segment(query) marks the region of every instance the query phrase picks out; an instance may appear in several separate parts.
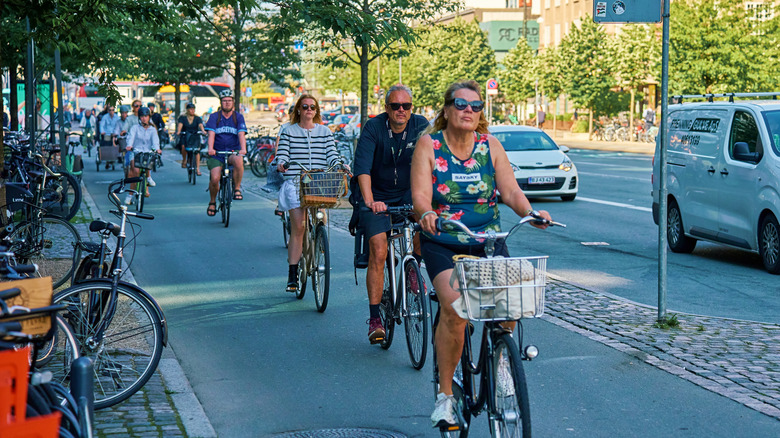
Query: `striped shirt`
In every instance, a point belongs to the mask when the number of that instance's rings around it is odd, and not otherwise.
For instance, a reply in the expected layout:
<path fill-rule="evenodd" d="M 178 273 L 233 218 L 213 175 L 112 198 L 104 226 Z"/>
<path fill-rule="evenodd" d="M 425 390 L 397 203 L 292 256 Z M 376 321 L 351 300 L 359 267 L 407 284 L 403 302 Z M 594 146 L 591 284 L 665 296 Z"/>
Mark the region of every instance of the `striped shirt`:
<path fill-rule="evenodd" d="M 295 161 L 302 163 L 308 169 L 324 169 L 334 165 L 341 160 L 335 145 L 335 141 L 331 132 L 326 126 L 317 124 L 313 129 L 302 129 L 299 124 L 294 124 L 285 128 L 280 136 L 277 154 L 278 161 L 284 163 Z M 301 167 L 293 163 L 284 174 L 286 180 L 301 174 Z"/>

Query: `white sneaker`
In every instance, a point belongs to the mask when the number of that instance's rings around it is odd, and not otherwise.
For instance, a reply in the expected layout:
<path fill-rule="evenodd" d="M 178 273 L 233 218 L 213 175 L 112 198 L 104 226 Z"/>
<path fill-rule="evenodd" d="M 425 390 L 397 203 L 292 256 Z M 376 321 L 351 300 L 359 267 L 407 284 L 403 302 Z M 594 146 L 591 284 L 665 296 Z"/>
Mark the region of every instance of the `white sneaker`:
<path fill-rule="evenodd" d="M 124 204 L 129 205 L 131 205 L 133 202 L 133 195 L 129 194 L 127 194 L 124 201 Z"/>
<path fill-rule="evenodd" d="M 147 183 L 149 187 L 155 187 L 156 185 L 156 184 L 150 175 L 149 177 L 148 175 L 147 179 Z"/>
<path fill-rule="evenodd" d="M 431 416 L 432 427 L 437 428 L 445 428 L 451 426 L 457 426 L 457 418 L 455 412 L 456 399 L 451 395 L 448 396 L 442 393 L 438 393 L 434 411 Z"/>
<path fill-rule="evenodd" d="M 502 398 L 511 397 L 515 395 L 514 381 L 510 369 L 510 364 L 507 357 L 503 354 L 499 357 L 496 388 L 497 397 Z"/>

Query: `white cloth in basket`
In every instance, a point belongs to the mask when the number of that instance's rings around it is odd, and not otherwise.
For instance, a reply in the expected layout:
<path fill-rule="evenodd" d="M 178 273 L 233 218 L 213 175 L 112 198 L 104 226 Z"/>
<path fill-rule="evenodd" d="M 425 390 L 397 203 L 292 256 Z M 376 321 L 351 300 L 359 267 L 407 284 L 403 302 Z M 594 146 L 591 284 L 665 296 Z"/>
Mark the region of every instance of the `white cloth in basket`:
<path fill-rule="evenodd" d="M 520 258 L 506 258 L 499 256 L 491 259 L 461 260 L 456 265 L 456 276 L 451 277 L 451 286 L 456 280 L 461 281 L 465 280 L 465 284 L 460 285 L 461 296 L 453 302 L 453 308 L 463 319 L 482 320 L 513 320 L 540 316 L 543 311 L 546 276 L 545 270 L 537 270 L 531 261 Z"/>

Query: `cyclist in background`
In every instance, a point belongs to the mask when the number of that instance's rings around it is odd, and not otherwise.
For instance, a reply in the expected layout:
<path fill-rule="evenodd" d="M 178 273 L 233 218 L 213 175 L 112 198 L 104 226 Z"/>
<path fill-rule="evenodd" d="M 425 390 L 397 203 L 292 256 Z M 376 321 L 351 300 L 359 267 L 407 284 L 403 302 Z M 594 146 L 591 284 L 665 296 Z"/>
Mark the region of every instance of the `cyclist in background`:
<path fill-rule="evenodd" d="M 138 113 L 143 103 L 139 100 L 134 100 L 131 105 L 132 109 L 132 114 L 128 115 L 125 121 L 120 134 L 123 135 L 129 133 L 131 127 L 135 125 L 139 124 L 139 120 Z"/>
<path fill-rule="evenodd" d="M 190 146 L 197 140 L 196 146 L 200 144 L 200 139 L 198 135 L 200 133 L 207 135 L 201 117 L 195 115 L 196 106 L 192 103 L 186 104 L 186 114 L 178 117 L 176 135 L 178 139 L 178 145 L 180 148 L 182 156 L 182 168 L 187 168 L 187 154 L 186 147 Z M 197 175 L 201 177 L 201 172 L 199 168 L 200 162 L 200 153 L 197 153 L 195 157 L 197 169 Z"/>
<path fill-rule="evenodd" d="M 207 163 L 210 174 L 209 188 L 210 200 L 207 209 L 207 216 L 216 216 L 216 199 L 219 189 L 219 184 L 223 167 L 226 165 L 224 156 L 217 155 L 216 151 L 227 151 L 238 150 L 240 155 L 228 157 L 233 168 L 234 188 L 233 200 L 243 200 L 241 185 L 243 174 L 243 157 L 246 153 L 246 134 L 247 130 L 243 115 L 236 113 L 234 106 L 234 98 L 232 90 L 227 89 L 220 92 L 220 109 L 209 116 L 205 129 L 208 133 L 208 147 L 207 151 L 209 156 Z"/>
<path fill-rule="evenodd" d="M 114 146 L 116 145 L 116 131 L 120 122 L 120 116 L 115 114 L 115 108 L 112 106 L 107 106 L 106 109 L 107 112 L 102 117 L 99 123 L 100 131 L 101 135 L 111 135 L 111 145 Z M 104 168 L 109 169 L 110 165 L 107 161 Z"/>
<path fill-rule="evenodd" d="M 150 112 L 148 108 L 140 108 L 138 112 L 140 123 L 132 126 L 128 134 L 125 158 L 125 164 L 128 170 L 128 178 L 137 177 L 140 172 L 135 166 L 134 159 L 135 153 L 148 152 L 156 151 L 159 155 L 161 151 L 158 138 L 155 127 L 150 120 Z M 133 199 L 132 195 L 128 194 L 125 200 L 125 204 L 130 205 Z M 149 197 L 148 188 L 146 192 L 143 196 Z M 135 190 L 136 184 L 132 184 L 131 188 Z"/>
<path fill-rule="evenodd" d="M 92 110 L 88 109 L 84 111 L 84 114 L 80 122 L 80 125 L 82 129 L 82 144 L 90 151 L 92 148 L 93 143 L 94 131 L 97 127 L 97 122 L 96 117 L 92 114 Z"/>
<path fill-rule="evenodd" d="M 444 94 L 444 107 L 438 112 L 433 125 L 417 143 L 412 162 L 412 190 L 415 212 L 422 228 L 421 245 L 426 268 L 435 288 L 441 308 L 440 318 L 434 339 L 439 370 L 439 391 L 431 419 L 434 428 L 457 425 L 452 388 L 452 379 L 462 352 L 467 321 L 459 317 L 451 304 L 460 296 L 450 283 L 454 266 L 453 255 L 464 254 L 485 257 L 484 242 L 478 242 L 460 232 L 437 232 L 435 223 L 438 218 L 459 220 L 475 232 L 500 231 L 500 217 L 497 202 L 497 188 L 500 192 L 504 203 L 520 216 L 526 216 L 534 210 L 518 184 L 504 148 L 496 138 L 488 134 L 488 122 L 484 115 L 480 84 L 474 81 L 453 83 Z M 502 239 L 496 242 L 495 255 L 509 256 Z M 545 210 L 539 214 L 546 219 L 552 219 Z M 515 323 L 509 323 L 505 327 L 513 329 Z M 545 229 L 547 225 L 533 225 Z"/>
<path fill-rule="evenodd" d="M 381 343 L 385 336 L 385 331 L 380 318 L 379 307 L 383 291 L 384 277 L 384 269 L 387 253 L 387 234 L 391 227 L 391 219 L 389 215 L 377 215 L 376 213 L 386 211 L 388 206 L 411 205 L 410 178 L 411 162 L 415 144 L 417 140 L 428 125 L 428 121 L 423 116 L 412 113 L 412 91 L 407 87 L 401 84 L 390 87 L 385 98 L 385 112 L 369 120 L 362 131 L 356 149 L 354 163 L 354 172 L 357 176 L 362 197 L 359 207 L 369 207 L 371 212 L 360 212 L 358 226 L 364 230 L 364 235 L 369 243 L 369 259 L 366 276 L 370 316 L 368 337 L 371 344 Z M 419 240 L 415 237 L 415 253 L 419 255 Z"/>

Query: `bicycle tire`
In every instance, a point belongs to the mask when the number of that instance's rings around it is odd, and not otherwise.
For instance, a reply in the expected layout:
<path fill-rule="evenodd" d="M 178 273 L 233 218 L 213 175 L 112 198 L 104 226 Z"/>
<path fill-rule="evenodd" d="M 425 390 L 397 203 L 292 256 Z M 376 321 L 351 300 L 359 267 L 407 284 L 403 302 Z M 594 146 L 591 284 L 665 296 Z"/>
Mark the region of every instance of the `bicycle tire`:
<path fill-rule="evenodd" d="M 267 170 L 266 161 L 268 158 L 270 152 L 267 150 L 257 150 L 250 159 L 250 166 L 253 174 L 258 177 L 262 178 L 267 176 Z"/>
<path fill-rule="evenodd" d="M 453 380 L 452 387 L 454 397 L 456 401 L 456 409 L 462 414 L 466 427 L 461 429 L 450 431 L 440 429 L 440 433 L 443 438 L 467 438 L 469 430 L 468 427 L 470 422 L 471 416 L 470 412 L 467 406 L 467 402 L 465 396 L 465 392 L 460 382 Z"/>
<path fill-rule="evenodd" d="M 384 349 L 389 349 L 392 344 L 395 328 L 395 321 L 394 314 L 395 304 L 392 297 L 392 290 L 390 276 L 395 274 L 390 269 L 390 262 L 389 257 L 384 266 L 384 279 L 383 292 L 379 307 L 380 320 L 385 330 L 385 338 L 380 342 L 380 346 Z"/>
<path fill-rule="evenodd" d="M 10 251 L 15 253 L 20 264 L 35 264 L 39 267 L 35 274 L 42 277 L 50 276 L 52 280 L 52 287 L 55 289 L 63 285 L 71 276 L 75 267 L 73 256 L 76 246 L 81 240 L 78 231 L 68 222 L 58 217 L 50 216 L 40 217 L 40 227 L 32 221 L 23 222 L 12 231 L 9 236 L 11 243 Z"/>
<path fill-rule="evenodd" d="M 227 187 L 224 195 L 225 197 L 225 216 L 224 225 L 226 228 L 229 226 L 230 218 L 230 213 L 232 201 L 234 190 L 234 183 L 231 175 L 230 174 L 226 180 Z"/>
<path fill-rule="evenodd" d="M 188 183 L 194 183 L 193 181 L 194 169 L 193 163 L 194 155 L 192 151 L 186 151 L 186 164 L 188 180 Z M 184 145 L 181 146 L 184 147 Z"/>
<path fill-rule="evenodd" d="M 69 221 L 76 215 L 81 205 L 82 199 L 82 192 L 80 184 L 76 176 L 66 171 L 62 170 L 59 178 L 52 177 L 48 179 L 42 193 L 44 201 L 42 206 L 46 214 L 59 217 Z"/>
<path fill-rule="evenodd" d="M 163 344 L 162 323 L 154 305 L 142 294 L 121 284 L 117 286 L 117 297 L 116 310 L 105 332 L 105 336 L 99 344 L 91 346 L 88 341 L 104 316 L 99 310 L 104 309 L 112 291 L 111 283 L 86 281 L 54 294 L 53 302 L 68 304 L 68 308 L 63 314 L 74 330 L 81 355 L 93 359 L 94 377 L 95 410 L 112 406 L 125 400 L 137 392 L 149 379 L 157 368 L 162 354 Z M 65 385 L 68 376 L 55 374 L 56 378 Z"/>
<path fill-rule="evenodd" d="M 289 245 L 290 231 L 290 224 L 289 213 L 285 211 L 281 217 L 284 246 L 286 249 Z"/>
<path fill-rule="evenodd" d="M 330 273 L 330 258 L 328 237 L 324 225 L 320 224 L 316 229 L 314 245 L 314 269 L 312 273 L 312 290 L 314 295 L 317 311 L 321 313 L 325 312 L 328 304 L 329 295 Z"/>
<path fill-rule="evenodd" d="M 491 432 L 494 436 L 516 438 L 514 437 L 531 438 L 531 427 L 530 408 L 526 381 L 522 363 L 522 359 L 517 343 L 509 333 L 502 333 L 495 341 L 495 347 L 493 357 L 493 379 L 494 387 L 491 392 L 494 398 L 494 404 L 496 411 L 492 417 Z M 509 375 L 502 378 L 499 364 L 502 356 L 507 358 Z M 506 381 L 506 377 L 511 377 L 511 382 Z M 505 388 L 501 389 L 502 384 Z"/>
<path fill-rule="evenodd" d="M 143 212 L 143 209 L 145 200 L 145 196 L 147 188 L 147 176 L 146 172 L 141 172 L 141 181 L 137 185 L 138 191 L 137 198 L 138 200 L 136 204 L 136 211 Z"/>
<path fill-rule="evenodd" d="M 419 266 L 415 260 L 409 260 L 404 264 L 406 299 L 406 313 L 403 318 L 408 350 L 411 362 L 413 367 L 418 370 L 422 369 L 426 360 L 428 340 L 428 332 L 427 301 L 425 295 L 424 281 Z"/>
<path fill-rule="evenodd" d="M 302 254 L 302 255 L 298 263 L 298 272 L 299 286 L 295 293 L 296 298 L 299 300 L 303 299 L 306 291 L 307 281 L 307 270 L 306 268 L 308 261 L 306 256 Z M 306 236 L 303 237 L 306 238 Z"/>
<path fill-rule="evenodd" d="M 38 344 L 38 354 L 32 367 L 39 370 L 55 370 L 61 373 L 69 373 L 72 362 L 80 357 L 77 339 L 73 330 L 59 313 L 55 318 L 55 323 L 57 327 L 51 339 Z"/>

